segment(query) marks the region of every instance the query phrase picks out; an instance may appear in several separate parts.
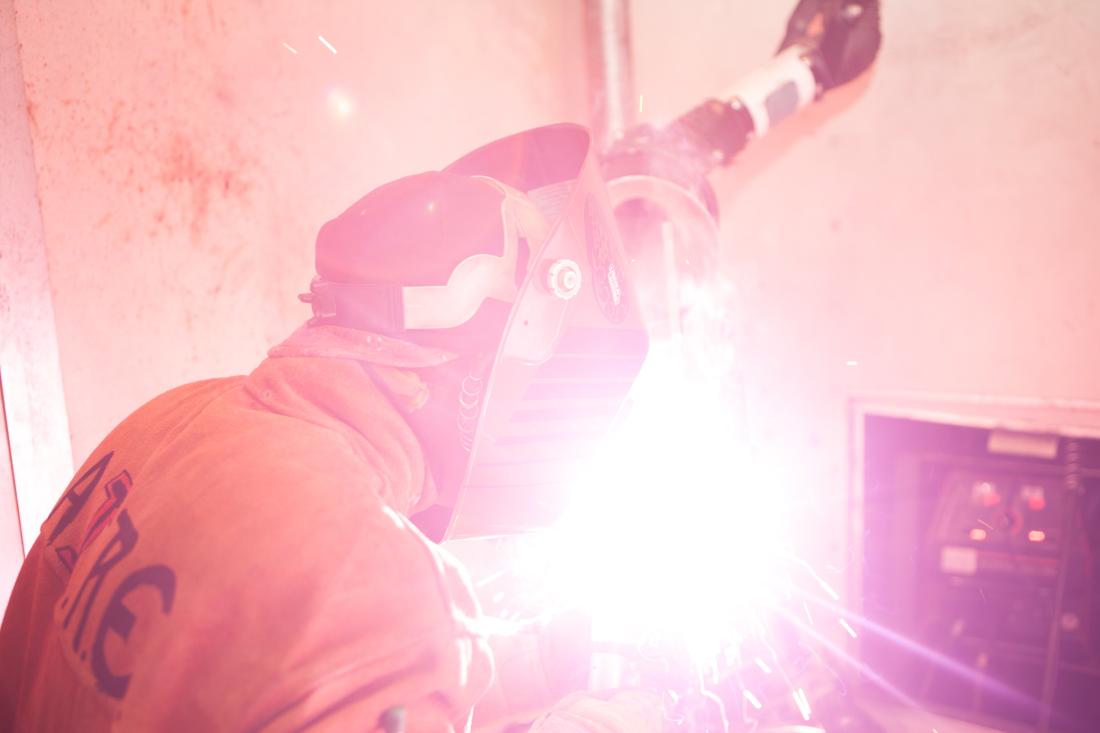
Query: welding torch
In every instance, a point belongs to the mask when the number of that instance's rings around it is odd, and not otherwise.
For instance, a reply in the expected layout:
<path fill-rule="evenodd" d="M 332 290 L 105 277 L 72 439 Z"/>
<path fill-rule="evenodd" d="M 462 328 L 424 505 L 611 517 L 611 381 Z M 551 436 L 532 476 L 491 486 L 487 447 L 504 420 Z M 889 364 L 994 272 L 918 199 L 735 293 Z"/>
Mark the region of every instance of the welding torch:
<path fill-rule="evenodd" d="M 705 100 L 664 126 L 641 125 L 628 131 L 603 154 L 603 168 L 615 205 L 631 198 L 668 198 L 663 189 L 654 193 L 652 178 L 671 185 L 696 200 L 711 218 L 718 220 L 718 202 L 706 176 L 717 167 L 728 166 L 752 139 L 762 137 L 779 122 L 853 80 L 872 65 L 881 44 L 879 0 L 801 0 L 788 20 L 786 32 L 773 59 L 745 76 L 726 91 Z"/>

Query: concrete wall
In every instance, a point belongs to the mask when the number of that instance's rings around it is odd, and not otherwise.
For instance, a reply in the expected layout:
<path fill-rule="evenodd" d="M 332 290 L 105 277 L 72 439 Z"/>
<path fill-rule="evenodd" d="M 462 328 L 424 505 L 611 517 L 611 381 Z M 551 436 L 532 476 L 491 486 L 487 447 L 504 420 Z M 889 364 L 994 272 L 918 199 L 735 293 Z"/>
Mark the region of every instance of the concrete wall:
<path fill-rule="evenodd" d="M 537 123 L 585 118 L 580 2 L 226 3 L 17 3 L 18 23 L 75 458 L 80 461 L 117 420 L 160 390 L 189 379 L 245 371 L 305 315 L 292 296 L 309 281 L 311 241 L 318 225 L 378 182 L 441 163 L 482 141 Z M 721 197 L 727 270 L 737 287 L 743 384 L 756 438 L 778 460 L 774 470 L 801 490 L 805 515 L 820 520 L 812 542 L 822 565 L 845 566 L 843 531 L 847 481 L 846 398 L 854 390 L 894 390 L 1100 398 L 1100 340 L 1093 338 L 1100 267 L 1100 4 L 1090 0 L 895 0 L 885 5 L 885 48 L 872 75 L 775 131 L 714 180 Z M 733 81 L 773 52 L 793 3 L 637 0 L 633 4 L 638 80 L 645 119 L 667 118 Z M 335 56 L 316 39 L 320 33 L 339 50 Z"/>

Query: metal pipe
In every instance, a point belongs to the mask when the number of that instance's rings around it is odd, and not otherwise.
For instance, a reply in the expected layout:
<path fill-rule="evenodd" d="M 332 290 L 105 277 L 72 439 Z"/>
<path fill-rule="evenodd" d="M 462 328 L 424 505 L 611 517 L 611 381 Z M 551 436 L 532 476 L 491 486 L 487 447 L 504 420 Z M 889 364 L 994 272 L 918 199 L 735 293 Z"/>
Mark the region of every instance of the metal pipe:
<path fill-rule="evenodd" d="M 635 122 L 636 99 L 629 16 L 629 0 L 585 0 L 585 36 L 587 51 L 590 120 L 600 150 L 605 151 L 631 128 Z"/>

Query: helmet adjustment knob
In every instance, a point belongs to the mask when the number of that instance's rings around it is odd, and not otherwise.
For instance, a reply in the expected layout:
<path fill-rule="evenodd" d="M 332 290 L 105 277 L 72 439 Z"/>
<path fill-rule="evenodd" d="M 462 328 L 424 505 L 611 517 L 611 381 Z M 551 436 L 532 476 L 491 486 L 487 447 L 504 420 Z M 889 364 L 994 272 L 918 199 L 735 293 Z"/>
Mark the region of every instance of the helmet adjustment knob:
<path fill-rule="evenodd" d="M 557 297 L 563 300 L 571 300 L 579 293 L 582 283 L 582 273 L 578 264 L 570 259 L 564 258 L 556 260 L 550 264 L 547 273 L 547 285 L 550 292 Z"/>

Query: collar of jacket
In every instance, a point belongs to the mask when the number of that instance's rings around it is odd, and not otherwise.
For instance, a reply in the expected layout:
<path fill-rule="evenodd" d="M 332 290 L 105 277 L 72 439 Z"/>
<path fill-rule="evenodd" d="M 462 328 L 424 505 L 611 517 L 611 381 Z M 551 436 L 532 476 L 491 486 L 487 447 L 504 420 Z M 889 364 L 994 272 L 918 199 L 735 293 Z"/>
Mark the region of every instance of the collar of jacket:
<path fill-rule="evenodd" d="M 275 357 L 315 356 L 335 358 L 347 358 L 379 365 L 403 368 L 421 368 L 437 366 L 458 358 L 458 354 L 442 349 L 426 347 L 382 335 L 345 327 L 330 325 L 306 326 L 299 328 L 284 341 L 270 350 L 268 356 Z"/>
<path fill-rule="evenodd" d="M 445 350 L 424 347 L 388 337 L 339 326 L 304 326 L 269 351 L 269 357 L 249 378 L 251 390 L 264 403 L 274 400 L 273 409 L 327 425 L 343 433 L 384 480 L 383 499 L 395 510 L 408 516 L 435 503 L 436 491 L 430 473 L 425 470 L 423 450 L 406 420 L 409 414 L 423 407 L 428 397 L 428 386 L 412 369 L 437 366 L 454 360 L 458 355 Z M 373 376 L 383 382 L 388 394 L 384 394 L 358 362 L 366 362 L 376 366 Z"/>

